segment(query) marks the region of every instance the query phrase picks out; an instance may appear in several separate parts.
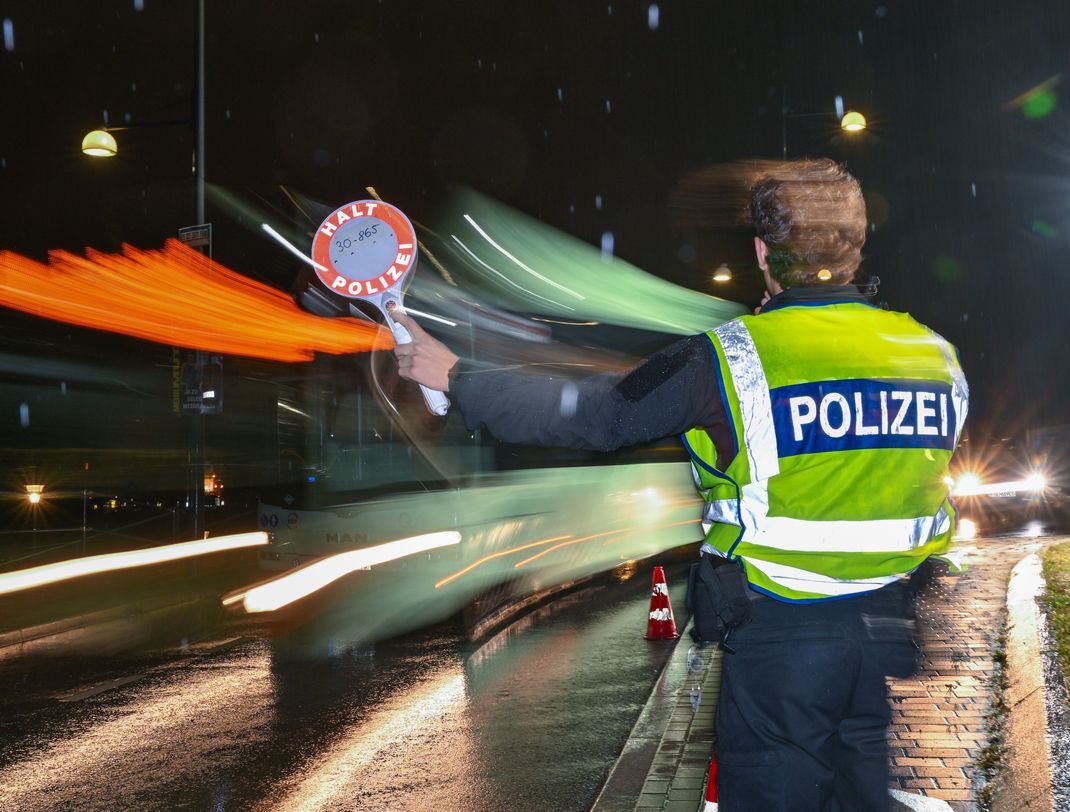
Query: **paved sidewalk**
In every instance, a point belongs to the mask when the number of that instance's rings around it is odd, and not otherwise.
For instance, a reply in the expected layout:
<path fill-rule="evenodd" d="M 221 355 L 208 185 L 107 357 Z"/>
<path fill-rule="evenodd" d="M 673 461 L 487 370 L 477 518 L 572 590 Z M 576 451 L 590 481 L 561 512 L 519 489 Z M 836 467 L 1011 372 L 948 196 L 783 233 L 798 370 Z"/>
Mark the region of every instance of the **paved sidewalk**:
<path fill-rule="evenodd" d="M 992 708 L 992 692 L 999 669 L 1007 584 L 1012 566 L 1038 545 L 1048 544 L 1050 539 L 1020 539 L 979 540 L 969 557 L 970 569 L 960 575 L 938 575 L 921 594 L 919 604 L 919 627 L 923 652 L 921 671 L 912 679 L 891 681 L 892 724 L 889 737 L 894 787 L 946 800 L 955 810 L 972 812 L 978 808 L 977 796 L 985 781 L 977 765 L 988 742 L 988 715 Z"/>

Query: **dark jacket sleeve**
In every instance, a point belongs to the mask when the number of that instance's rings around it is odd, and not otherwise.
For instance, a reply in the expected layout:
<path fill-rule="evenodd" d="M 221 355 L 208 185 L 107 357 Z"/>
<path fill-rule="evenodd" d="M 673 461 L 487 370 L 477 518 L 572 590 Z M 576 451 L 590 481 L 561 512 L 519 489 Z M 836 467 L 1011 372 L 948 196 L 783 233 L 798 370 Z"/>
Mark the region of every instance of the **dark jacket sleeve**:
<path fill-rule="evenodd" d="M 545 377 L 514 372 L 461 370 L 451 378 L 449 396 L 463 415 L 469 430 L 485 427 L 496 438 L 506 442 L 605 451 L 681 433 L 695 427 L 726 426 L 725 412 L 716 378 L 712 350 L 707 336 L 699 335 L 680 340 L 625 375 L 598 375 L 576 380 L 553 376 Z"/>

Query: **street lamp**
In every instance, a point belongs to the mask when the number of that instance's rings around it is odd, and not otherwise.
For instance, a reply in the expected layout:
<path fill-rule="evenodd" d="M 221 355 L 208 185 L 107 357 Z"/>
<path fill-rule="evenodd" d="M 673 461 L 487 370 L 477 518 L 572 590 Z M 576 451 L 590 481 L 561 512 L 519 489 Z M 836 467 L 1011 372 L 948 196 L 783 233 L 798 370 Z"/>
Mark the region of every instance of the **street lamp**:
<path fill-rule="evenodd" d="M 721 263 L 715 270 L 712 277 L 713 281 L 720 283 L 730 282 L 732 278 L 732 274 L 731 270 L 726 263 Z"/>
<path fill-rule="evenodd" d="M 788 118 L 838 117 L 840 129 L 848 133 L 857 133 L 866 129 L 868 125 L 866 118 L 861 112 L 851 110 L 843 111 L 842 97 L 836 97 L 836 112 L 791 112 L 787 105 L 786 88 L 783 93 L 781 110 L 782 116 L 782 159 L 787 160 L 787 122 Z"/>
<path fill-rule="evenodd" d="M 81 151 L 88 156 L 102 158 L 108 158 L 117 156 L 119 147 L 113 133 L 136 129 L 182 125 L 187 125 L 191 123 L 191 119 L 138 122 L 114 127 L 105 125 L 86 134 L 82 140 Z M 197 174 L 197 154 L 195 149 L 193 164 L 194 173 Z"/>
<path fill-rule="evenodd" d="M 194 132 L 193 169 L 195 192 L 195 216 L 197 226 L 205 223 L 205 0 L 197 0 L 195 80 L 195 95 L 192 121 Z M 189 486 L 194 538 L 201 538 L 203 534 L 204 516 L 203 474 L 204 468 L 204 417 L 199 411 L 190 415 L 189 440 L 192 471 Z M 144 127 L 189 124 L 189 120 L 136 123 L 120 127 L 105 127 L 88 133 L 82 140 L 82 152 L 93 157 L 115 157 L 119 147 L 111 132 Z M 204 369 L 205 357 L 203 350 L 196 350 L 195 361 L 198 370 Z"/>
<path fill-rule="evenodd" d="M 90 131 L 82 140 L 81 151 L 87 155 L 97 157 L 114 157 L 117 153 L 118 147 L 115 139 L 107 129 Z"/>
<path fill-rule="evenodd" d="M 841 119 L 840 124 L 841 128 L 848 132 L 858 132 L 867 128 L 867 122 L 865 116 L 857 111 L 847 111 Z"/>

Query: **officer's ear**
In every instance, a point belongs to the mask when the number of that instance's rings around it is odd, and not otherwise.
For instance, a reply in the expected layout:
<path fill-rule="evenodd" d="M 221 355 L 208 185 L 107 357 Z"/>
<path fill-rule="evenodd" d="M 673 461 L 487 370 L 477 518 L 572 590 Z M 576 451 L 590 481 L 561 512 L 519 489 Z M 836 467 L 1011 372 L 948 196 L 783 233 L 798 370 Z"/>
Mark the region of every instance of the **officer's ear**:
<path fill-rule="evenodd" d="M 754 240 L 754 246 L 759 268 L 764 272 L 769 272 L 767 259 L 768 251 L 768 247 L 764 241 L 759 237 L 755 235 Z"/>

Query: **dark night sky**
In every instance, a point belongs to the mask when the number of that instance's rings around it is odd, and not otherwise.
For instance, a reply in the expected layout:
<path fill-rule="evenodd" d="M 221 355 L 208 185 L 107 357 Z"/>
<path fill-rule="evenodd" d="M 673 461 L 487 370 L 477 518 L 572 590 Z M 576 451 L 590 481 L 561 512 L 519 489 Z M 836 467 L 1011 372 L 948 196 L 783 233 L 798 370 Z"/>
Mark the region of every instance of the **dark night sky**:
<path fill-rule="evenodd" d="M 793 111 L 831 111 L 837 94 L 870 118 L 871 129 L 855 141 L 839 137 L 832 117 L 788 120 L 789 154 L 827 155 L 846 162 L 866 188 L 873 223 L 864 270 L 882 277 L 882 296 L 893 309 L 906 309 L 960 346 L 973 391 L 973 432 L 992 421 L 1002 435 L 1033 425 L 1069 421 L 1065 313 L 1070 297 L 1067 261 L 1070 94 L 1062 81 L 1070 54 L 1070 6 L 1061 2 L 981 0 L 970 3 L 822 2 L 662 2 L 653 29 L 649 2 L 420 3 L 307 1 L 300 3 L 208 2 L 207 176 L 211 184 L 285 211 L 280 184 L 328 204 L 350 200 L 370 183 L 419 220 L 451 182 L 466 183 L 592 243 L 607 229 L 616 235 L 616 253 L 652 272 L 702 290 L 718 260 L 743 261 L 750 241 L 740 231 L 688 263 L 683 245 L 696 237 L 676 225 L 668 202 L 681 179 L 703 166 L 748 157 L 776 157 L 780 150 L 782 93 Z M 81 135 L 107 118 L 111 124 L 187 117 L 193 80 L 194 3 L 160 0 L 87 3 L 21 1 L 4 6 L 14 40 L 0 53 L 5 121 L 0 137 L 0 175 L 5 201 L 0 246 L 41 258 L 49 248 L 155 246 L 193 219 L 189 129 L 182 126 L 120 132 L 121 155 L 113 161 L 90 161 L 77 152 Z M 251 276 L 288 288 L 295 268 L 287 259 L 211 206 L 216 258 Z M 4 315 L 4 350 L 16 352 L 38 326 Z M 758 290 L 752 282 L 734 282 L 727 295 L 750 300 Z M 1050 79 L 1049 92 L 1022 105 L 1020 97 Z"/>

